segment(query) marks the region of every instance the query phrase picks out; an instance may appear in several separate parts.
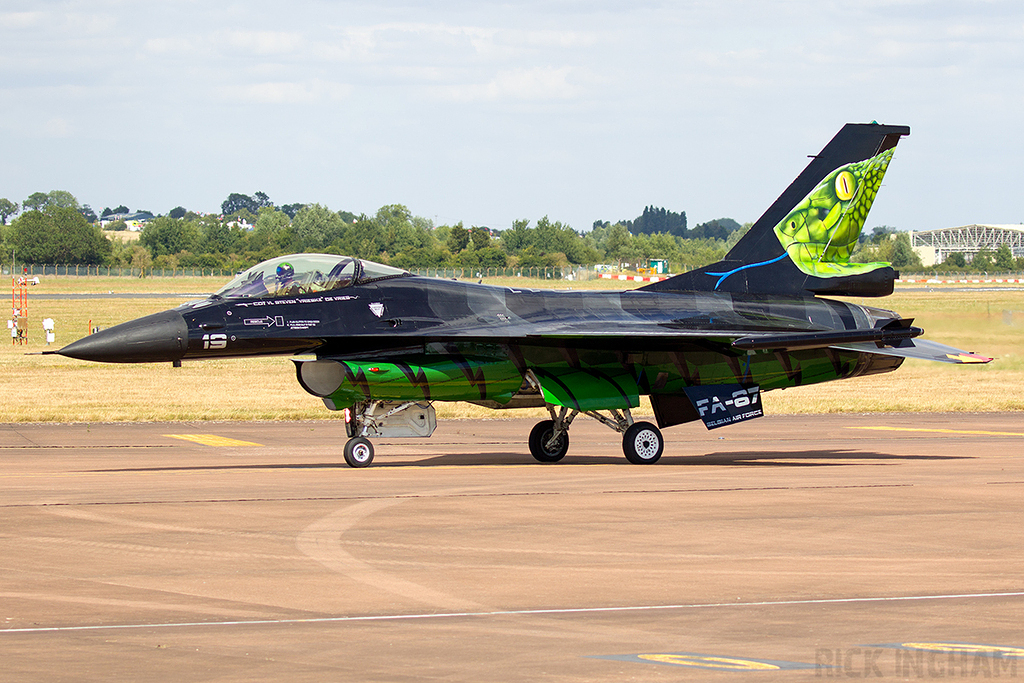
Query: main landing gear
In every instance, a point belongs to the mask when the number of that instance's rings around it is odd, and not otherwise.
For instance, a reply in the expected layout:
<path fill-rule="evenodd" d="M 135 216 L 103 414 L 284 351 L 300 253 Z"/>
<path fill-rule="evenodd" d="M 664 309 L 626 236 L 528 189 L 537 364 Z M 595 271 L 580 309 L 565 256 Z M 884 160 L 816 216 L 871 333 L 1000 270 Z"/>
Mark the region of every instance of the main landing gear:
<path fill-rule="evenodd" d="M 552 419 L 540 422 L 532 430 L 529 439 L 529 445 L 531 453 L 535 459 L 541 462 L 557 462 L 565 456 L 569 446 L 569 438 L 568 429 L 573 420 L 581 413 L 593 418 L 623 435 L 623 452 L 629 462 L 635 464 L 652 464 L 660 460 L 664 447 L 664 439 L 659 429 L 653 424 L 646 422 L 634 422 L 629 409 L 607 411 L 611 416 L 606 416 L 596 411 L 578 411 L 563 407 L 556 411 L 555 407 L 547 405 Z"/>

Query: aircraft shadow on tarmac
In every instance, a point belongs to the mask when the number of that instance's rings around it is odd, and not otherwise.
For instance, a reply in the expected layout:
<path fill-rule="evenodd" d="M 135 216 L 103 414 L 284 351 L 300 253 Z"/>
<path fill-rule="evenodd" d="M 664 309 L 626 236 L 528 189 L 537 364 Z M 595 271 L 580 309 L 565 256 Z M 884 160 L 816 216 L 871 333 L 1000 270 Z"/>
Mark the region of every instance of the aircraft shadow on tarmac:
<path fill-rule="evenodd" d="M 808 451 L 780 452 L 747 451 L 743 452 L 712 453 L 700 456 L 683 456 L 675 458 L 667 458 L 669 464 L 684 465 L 770 466 L 805 467 L 832 466 L 863 464 L 879 465 L 892 464 L 879 461 L 918 461 L 971 459 L 967 456 L 896 455 L 898 454 L 848 450 L 812 450 Z"/>
<path fill-rule="evenodd" d="M 892 465 L 899 461 L 924 461 L 973 459 L 968 456 L 910 455 L 852 450 L 809 450 L 776 452 L 756 451 L 725 452 L 686 456 L 663 456 L 654 468 L 706 466 L 779 467 L 827 467 L 861 465 L 881 466 Z M 575 465 L 617 465 L 634 468 L 620 456 L 568 456 L 559 463 L 541 463 L 520 452 L 465 453 L 428 456 L 420 459 L 389 462 L 386 456 L 375 462 L 372 469 L 386 469 L 424 467 L 533 466 L 542 467 L 561 467 Z M 89 472 L 125 472 L 271 470 L 349 468 L 341 457 L 336 461 L 309 463 L 258 463 L 223 465 L 121 468 L 94 470 Z"/>
<path fill-rule="evenodd" d="M 902 455 L 854 450 L 810 450 L 773 452 L 757 451 L 725 452 L 683 456 L 663 456 L 654 467 L 721 466 L 804 467 L 864 465 L 885 465 L 887 461 L 915 461 L 972 459 L 968 456 Z M 601 464 L 630 466 L 621 456 L 574 456 L 570 454 L 558 463 L 541 463 L 528 461 L 522 453 L 492 453 L 444 455 L 421 459 L 414 462 L 401 462 L 389 463 L 384 459 L 373 467 L 419 467 L 432 465 L 445 466 L 514 465 L 530 464 L 539 466 L 592 465 Z"/>

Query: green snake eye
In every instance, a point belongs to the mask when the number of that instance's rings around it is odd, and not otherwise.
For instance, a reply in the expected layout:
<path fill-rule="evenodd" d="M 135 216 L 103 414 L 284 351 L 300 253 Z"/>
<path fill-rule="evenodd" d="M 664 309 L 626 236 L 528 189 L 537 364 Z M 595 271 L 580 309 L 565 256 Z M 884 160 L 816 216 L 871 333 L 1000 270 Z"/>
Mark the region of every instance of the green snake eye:
<path fill-rule="evenodd" d="M 844 201 L 849 200 L 853 197 L 855 189 L 855 182 L 853 174 L 848 171 L 843 171 L 837 175 L 835 182 L 835 192 L 839 199 Z"/>

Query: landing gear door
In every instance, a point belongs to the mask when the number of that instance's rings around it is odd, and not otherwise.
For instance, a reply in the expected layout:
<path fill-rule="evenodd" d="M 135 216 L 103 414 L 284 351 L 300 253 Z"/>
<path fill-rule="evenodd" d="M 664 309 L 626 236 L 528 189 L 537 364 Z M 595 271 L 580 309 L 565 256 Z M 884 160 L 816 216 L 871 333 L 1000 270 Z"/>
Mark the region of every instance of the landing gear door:
<path fill-rule="evenodd" d="M 736 384 L 697 386 L 685 388 L 685 392 L 707 428 L 712 429 L 763 416 L 759 385 L 747 386 Z"/>
<path fill-rule="evenodd" d="M 436 417 L 433 405 L 429 403 L 378 401 L 371 404 L 358 404 L 345 410 L 346 432 L 349 437 L 361 436 L 366 437 L 402 438 L 429 437 L 436 428 Z"/>

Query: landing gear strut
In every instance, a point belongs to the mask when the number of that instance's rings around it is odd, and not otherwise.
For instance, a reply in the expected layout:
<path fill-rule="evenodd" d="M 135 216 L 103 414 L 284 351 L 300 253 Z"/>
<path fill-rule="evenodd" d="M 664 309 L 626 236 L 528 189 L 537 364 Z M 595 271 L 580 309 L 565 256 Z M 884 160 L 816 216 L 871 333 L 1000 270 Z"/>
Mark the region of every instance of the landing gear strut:
<path fill-rule="evenodd" d="M 565 456 L 569 446 L 569 438 L 568 429 L 574 419 L 582 413 L 623 434 L 623 452 L 629 462 L 635 464 L 652 464 L 660 460 L 664 447 L 664 440 L 659 428 L 648 422 L 635 422 L 628 408 L 620 410 L 614 409 L 607 411 L 610 415 L 604 415 L 597 411 L 580 411 L 562 407 L 557 412 L 554 406 L 548 405 L 548 409 L 552 419 L 539 422 L 531 432 L 529 440 L 530 451 L 534 458 L 541 462 L 557 462 Z"/>

